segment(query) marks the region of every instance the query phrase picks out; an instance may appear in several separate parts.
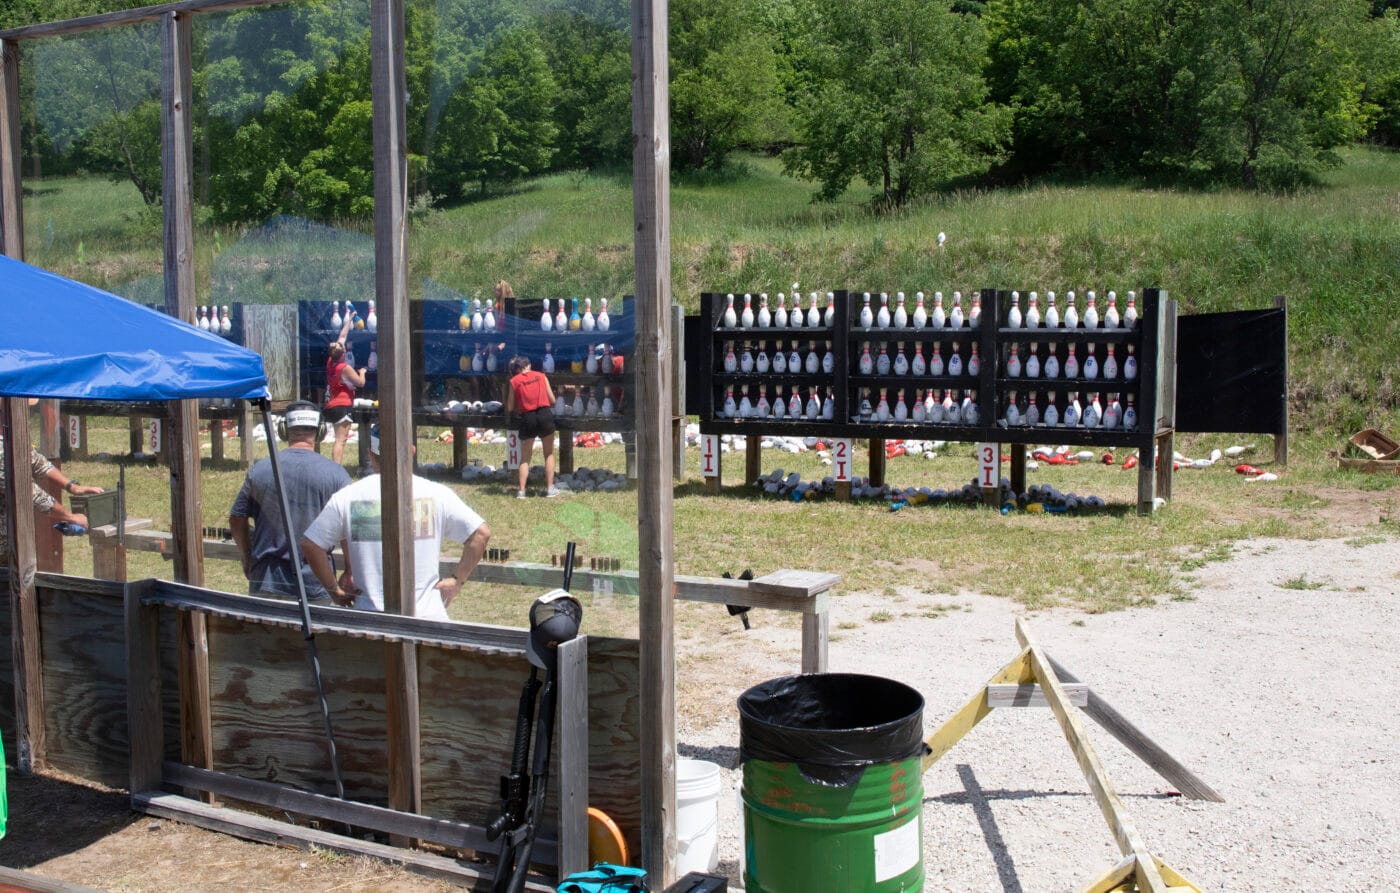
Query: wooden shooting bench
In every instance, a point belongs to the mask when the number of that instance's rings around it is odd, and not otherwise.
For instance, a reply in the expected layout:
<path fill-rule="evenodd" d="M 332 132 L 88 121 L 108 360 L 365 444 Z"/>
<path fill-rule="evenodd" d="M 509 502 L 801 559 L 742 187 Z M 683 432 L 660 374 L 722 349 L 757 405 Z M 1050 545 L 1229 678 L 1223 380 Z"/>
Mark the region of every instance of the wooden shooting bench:
<path fill-rule="evenodd" d="M 842 579 L 838 574 L 815 571 L 781 569 L 749 581 L 682 575 L 675 576 L 675 598 L 685 600 L 801 613 L 802 620 L 801 673 L 825 672 L 828 665 L 829 616 L 831 597 Z M 125 549 L 171 554 L 171 533 L 147 529 L 151 522 L 140 519 L 128 519 L 124 550 L 117 545 L 115 526 L 94 528 L 91 537 L 94 553 L 94 574 L 124 580 L 125 576 Z M 540 563 L 483 561 L 474 569 L 469 582 L 527 586 L 542 592 L 563 586 L 563 568 Z M 637 571 L 599 571 L 576 567 L 571 587 L 580 592 L 607 590 L 616 594 L 637 595 L 639 588 Z M 232 541 L 204 539 L 205 558 L 240 561 L 238 549 Z M 441 573 L 449 576 L 455 571 L 456 558 L 442 560 Z"/>

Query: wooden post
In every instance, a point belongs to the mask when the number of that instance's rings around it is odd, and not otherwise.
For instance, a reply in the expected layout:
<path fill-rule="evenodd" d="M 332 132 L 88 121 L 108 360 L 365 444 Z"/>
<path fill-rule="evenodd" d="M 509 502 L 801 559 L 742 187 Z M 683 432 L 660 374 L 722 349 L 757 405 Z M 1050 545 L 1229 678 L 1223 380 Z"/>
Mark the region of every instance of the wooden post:
<path fill-rule="evenodd" d="M 454 471 L 461 472 L 467 465 L 469 461 L 469 453 L 468 430 L 466 425 L 454 424 L 451 429 L 453 437 L 452 452 L 452 467 Z"/>
<path fill-rule="evenodd" d="M 881 438 L 871 438 L 869 442 L 869 483 L 874 486 L 881 486 L 885 483 L 887 458 L 885 452 L 885 440 Z"/>
<path fill-rule="evenodd" d="M 665 888 L 675 881 L 676 833 L 675 764 L 675 671 L 673 613 L 674 578 L 671 439 L 666 427 L 672 417 L 671 386 L 670 276 L 668 0 L 633 0 L 632 7 L 633 159 L 637 331 L 635 411 L 638 459 L 639 595 L 642 841 L 640 859 L 657 888 Z"/>
<path fill-rule="evenodd" d="M 156 584 L 148 580 L 126 585 L 124 593 L 127 653 L 128 705 L 128 723 L 130 747 L 130 791 L 133 797 L 140 794 L 160 790 L 164 747 L 163 739 L 164 727 L 161 703 L 161 680 L 159 646 L 159 608 L 141 605 L 141 597 Z"/>
<path fill-rule="evenodd" d="M 142 418 L 138 415 L 133 414 L 128 418 L 129 428 L 129 453 L 133 455 L 144 452 L 144 428 L 142 422 Z"/>
<path fill-rule="evenodd" d="M 217 467 L 224 460 L 223 418 L 209 418 L 208 425 L 208 433 L 210 438 L 211 452 L 211 464 Z"/>
<path fill-rule="evenodd" d="M 745 434 L 745 475 L 744 480 L 745 486 L 752 486 L 758 479 L 762 473 L 761 436 L 754 433 Z"/>
<path fill-rule="evenodd" d="M 1279 397 L 1281 405 L 1281 421 L 1280 430 L 1274 434 L 1275 464 L 1286 467 L 1288 463 L 1289 435 L 1288 428 L 1289 419 L 1288 384 L 1289 379 L 1288 344 L 1288 316 L 1286 295 L 1276 295 L 1273 300 L 1274 306 L 1283 312 L 1283 335 L 1284 388 Z"/>
<path fill-rule="evenodd" d="M 1026 473 L 1027 469 L 1026 444 L 1022 443 L 1015 443 L 1006 445 L 1010 452 L 1010 481 L 1013 493 L 1018 495 L 1026 492 Z"/>
<path fill-rule="evenodd" d="M 383 551 L 390 558 L 384 569 L 384 604 L 386 612 L 413 615 L 415 607 L 411 515 L 413 440 L 411 377 L 400 372 L 412 368 L 409 332 L 411 327 L 407 287 L 406 226 L 407 184 L 403 0 L 371 0 L 371 20 L 374 180 L 375 293 L 378 305 L 380 466 Z M 411 812 L 421 812 L 421 769 L 419 757 L 419 714 L 416 647 L 410 643 L 386 643 L 386 703 L 389 774 L 388 795 L 390 808 Z M 362 430 L 361 445 L 367 450 L 368 432 Z M 394 843 L 410 842 L 396 837 Z"/>
<path fill-rule="evenodd" d="M 575 469 L 574 456 L 574 431 L 570 428 L 561 427 L 558 431 L 558 443 L 556 471 L 560 474 L 571 473 Z"/>
<path fill-rule="evenodd" d="M 195 291 L 193 262 L 192 135 L 191 15 L 181 12 L 168 12 L 161 18 L 163 211 L 165 308 L 170 316 L 193 323 Z M 182 400 L 171 405 L 161 445 L 168 457 L 171 486 L 173 570 L 177 580 L 195 585 L 203 584 L 202 511 L 197 400 Z M 178 661 L 180 688 L 182 759 L 200 768 L 212 768 L 212 736 L 210 727 L 208 649 L 204 614 L 181 610 L 178 621 Z"/>
<path fill-rule="evenodd" d="M 253 417 L 252 404 L 248 401 L 240 401 L 238 405 L 238 432 L 240 439 L 240 467 L 245 469 L 250 468 L 253 461 L 254 444 L 252 435 L 255 424 Z"/>

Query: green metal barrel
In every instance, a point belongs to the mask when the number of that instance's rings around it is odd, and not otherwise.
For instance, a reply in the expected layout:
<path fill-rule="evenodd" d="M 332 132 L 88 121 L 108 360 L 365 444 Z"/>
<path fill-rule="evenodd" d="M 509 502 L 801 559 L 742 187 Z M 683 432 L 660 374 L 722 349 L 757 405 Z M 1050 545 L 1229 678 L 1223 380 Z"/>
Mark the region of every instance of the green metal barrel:
<path fill-rule="evenodd" d="M 899 893 L 922 890 L 924 878 L 921 843 L 922 761 L 922 697 L 907 685 L 882 678 L 849 674 L 819 674 L 771 680 L 746 692 L 740 699 L 745 831 L 745 886 L 749 893 Z"/>

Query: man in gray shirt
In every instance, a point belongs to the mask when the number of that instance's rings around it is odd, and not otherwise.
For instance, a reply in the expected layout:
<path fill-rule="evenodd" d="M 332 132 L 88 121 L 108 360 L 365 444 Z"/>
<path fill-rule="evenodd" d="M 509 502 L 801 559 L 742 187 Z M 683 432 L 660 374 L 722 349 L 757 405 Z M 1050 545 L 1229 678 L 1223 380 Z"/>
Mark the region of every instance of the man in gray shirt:
<path fill-rule="evenodd" d="M 252 596 L 299 599 L 289 539 L 284 526 L 270 460 L 262 459 L 251 468 L 231 508 L 229 520 L 232 535 L 241 552 L 243 568 Z M 299 540 L 335 492 L 352 483 L 344 467 L 314 451 L 322 432 L 321 411 L 313 404 L 301 400 L 289 404 L 284 419 L 286 447 L 278 453 L 279 465 L 294 529 L 292 533 Z M 305 564 L 300 569 L 309 601 L 319 604 L 331 604 L 331 597 Z"/>

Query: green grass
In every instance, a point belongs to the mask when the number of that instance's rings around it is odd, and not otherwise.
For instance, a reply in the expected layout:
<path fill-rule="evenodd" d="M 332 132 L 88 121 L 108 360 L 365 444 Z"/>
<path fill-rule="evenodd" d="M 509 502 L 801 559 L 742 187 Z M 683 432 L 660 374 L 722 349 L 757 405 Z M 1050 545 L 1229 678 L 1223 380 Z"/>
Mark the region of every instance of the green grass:
<path fill-rule="evenodd" d="M 743 459 L 728 455 L 723 495 L 704 496 L 693 453 L 687 478 L 677 482 L 674 519 L 676 569 L 682 573 L 811 568 L 841 572 L 845 589 L 875 592 L 904 587 L 947 593 L 977 590 L 1035 607 L 1066 603 L 1096 612 L 1190 595 L 1189 572 L 1230 557 L 1230 544 L 1261 536 L 1315 537 L 1341 534 L 1360 538 L 1397 535 L 1400 477 L 1340 473 L 1327 454 L 1362 426 L 1400 431 L 1400 390 L 1392 355 L 1400 325 L 1391 288 L 1400 257 L 1400 153 L 1358 147 L 1320 188 L 1292 195 L 1136 189 L 1125 185 L 1051 185 L 935 196 L 890 217 L 870 214 L 857 187 L 835 205 L 811 204 L 812 186 L 784 178 L 771 158 L 747 158 L 729 175 L 677 180 L 672 189 L 672 284 L 676 300 L 694 309 L 700 290 L 785 290 L 795 278 L 805 288 L 967 289 L 988 285 L 1046 289 L 1165 286 L 1186 313 L 1268 306 L 1274 293 L 1290 297 L 1292 464 L 1275 484 L 1247 484 L 1226 466 L 1177 473 L 1173 503 L 1150 519 L 1135 516 L 1136 475 L 1098 465 L 1040 469 L 1030 479 L 1106 498 L 1113 509 L 1097 516 L 1001 515 L 981 508 L 917 506 L 892 515 L 880 504 L 802 503 L 768 499 L 732 486 Z M 632 192 L 625 176 L 566 174 L 541 179 L 504 196 L 415 216 L 410 236 L 410 280 L 415 293 L 429 280 L 467 294 L 485 293 L 497 278 L 509 279 L 519 294 L 615 294 L 632 292 Z M 32 262 L 114 289 L 160 297 L 160 227 L 130 186 L 92 177 L 26 181 L 26 254 Z M 628 491 L 553 501 L 513 501 L 509 486 L 458 485 L 516 559 L 547 561 L 571 537 L 591 556 L 615 556 L 636 567 L 636 494 Z M 196 235 L 197 285 L 204 300 L 215 268 L 248 271 L 251 294 L 276 300 L 299 248 L 291 243 L 262 248 L 243 231 L 200 226 Z M 971 446 L 951 445 L 935 460 L 893 459 L 887 477 L 896 485 L 959 486 L 974 474 Z M 132 468 L 132 512 L 168 529 L 168 480 L 163 469 Z M 204 523 L 221 526 L 242 474 L 212 469 L 204 474 Z M 1269 437 L 1180 437 L 1177 449 L 1195 457 L 1237 443 L 1259 445 L 1242 460 L 1268 466 Z M 461 603 L 478 620 L 515 623 L 529 595 L 503 600 L 473 589 Z M 338 288 L 369 290 L 362 224 L 343 237 L 348 265 Z M 813 455 L 764 454 L 763 472 L 781 466 L 811 479 L 826 473 Z M 594 613 L 633 623 L 632 597 L 598 594 Z M 622 468 L 621 449 L 579 451 L 579 463 Z M 114 465 L 95 461 L 75 467 L 84 480 L 114 483 Z M 210 584 L 242 589 L 235 567 L 210 561 Z M 169 574 L 157 556 L 132 555 L 132 574 Z M 451 448 L 420 438 L 423 462 L 446 461 Z M 101 432 L 112 451 L 125 449 L 125 428 Z M 336 238 L 326 237 L 316 264 L 333 263 Z M 501 447 L 474 447 L 472 455 L 500 463 Z M 68 550 L 79 562 L 87 546 L 72 541 Z M 943 251 L 933 247 L 939 230 L 950 236 Z"/>
<path fill-rule="evenodd" d="M 1277 584 L 1280 588 L 1302 591 L 1311 591 L 1323 588 L 1327 585 L 1324 581 L 1310 580 L 1305 573 L 1300 575 L 1286 579 Z"/>

